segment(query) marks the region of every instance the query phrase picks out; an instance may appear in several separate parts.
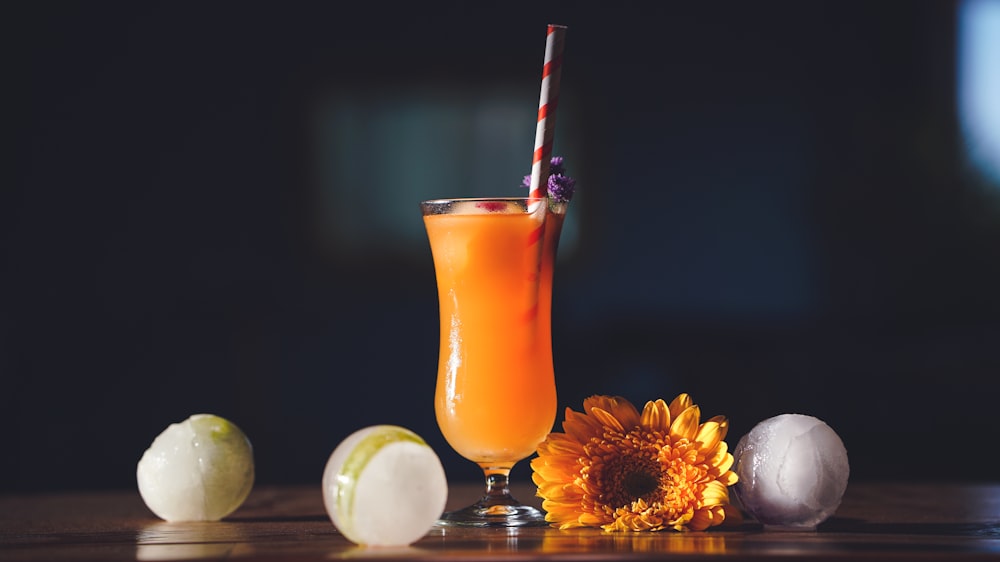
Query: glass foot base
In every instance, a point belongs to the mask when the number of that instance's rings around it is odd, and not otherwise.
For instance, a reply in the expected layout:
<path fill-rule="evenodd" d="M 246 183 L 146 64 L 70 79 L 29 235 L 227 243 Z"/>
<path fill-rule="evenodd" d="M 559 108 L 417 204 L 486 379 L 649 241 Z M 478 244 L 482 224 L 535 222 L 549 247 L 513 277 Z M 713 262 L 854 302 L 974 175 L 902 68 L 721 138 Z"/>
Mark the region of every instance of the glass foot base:
<path fill-rule="evenodd" d="M 444 513 L 437 522 L 437 526 L 452 527 L 498 527 L 502 528 L 540 526 L 548 526 L 544 512 L 536 508 L 521 503 L 511 495 L 508 484 L 509 466 L 493 468 L 482 465 L 486 473 L 486 494 L 477 502 L 463 509 Z"/>
<path fill-rule="evenodd" d="M 515 527 L 548 526 L 543 512 L 533 507 L 521 504 L 487 505 L 483 502 L 479 502 L 463 509 L 444 513 L 436 525 L 450 527 L 460 526 L 467 527 Z"/>

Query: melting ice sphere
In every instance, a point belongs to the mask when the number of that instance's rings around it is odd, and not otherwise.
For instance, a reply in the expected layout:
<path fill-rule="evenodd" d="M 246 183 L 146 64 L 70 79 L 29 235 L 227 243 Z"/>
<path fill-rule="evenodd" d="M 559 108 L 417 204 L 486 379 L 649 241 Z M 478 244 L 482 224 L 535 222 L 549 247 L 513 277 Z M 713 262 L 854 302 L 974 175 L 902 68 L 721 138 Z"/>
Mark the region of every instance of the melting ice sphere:
<path fill-rule="evenodd" d="M 734 451 L 735 467 L 739 480 L 734 489 L 736 496 L 745 510 L 766 526 L 799 529 L 811 529 L 834 513 L 839 506 L 846 488 L 849 474 L 849 465 L 846 450 L 839 436 L 824 422 L 814 417 L 800 414 L 782 414 L 761 422 L 739 441 Z"/>

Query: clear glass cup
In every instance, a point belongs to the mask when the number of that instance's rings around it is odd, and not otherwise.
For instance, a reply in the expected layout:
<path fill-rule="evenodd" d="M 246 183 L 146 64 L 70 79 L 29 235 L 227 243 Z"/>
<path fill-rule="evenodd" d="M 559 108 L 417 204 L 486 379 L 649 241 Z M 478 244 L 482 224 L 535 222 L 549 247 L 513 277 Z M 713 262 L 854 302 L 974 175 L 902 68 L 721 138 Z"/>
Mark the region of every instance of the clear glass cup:
<path fill-rule="evenodd" d="M 439 524 L 506 527 L 544 524 L 544 513 L 511 497 L 508 485 L 509 472 L 517 462 L 531 456 L 553 427 L 557 406 L 551 342 L 552 281 L 555 256 L 567 206 L 518 198 L 432 200 L 420 203 L 434 261 L 440 311 L 440 351 L 435 397 L 435 413 L 442 434 L 456 452 L 483 468 L 487 487 L 483 499 L 466 508 L 443 514 Z"/>

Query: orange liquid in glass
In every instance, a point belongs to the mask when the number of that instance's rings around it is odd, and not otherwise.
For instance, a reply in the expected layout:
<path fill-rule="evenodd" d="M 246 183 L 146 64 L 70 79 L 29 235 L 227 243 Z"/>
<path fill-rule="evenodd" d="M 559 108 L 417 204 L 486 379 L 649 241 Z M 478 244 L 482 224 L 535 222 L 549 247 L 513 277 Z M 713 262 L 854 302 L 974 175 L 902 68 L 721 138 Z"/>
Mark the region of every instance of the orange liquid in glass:
<path fill-rule="evenodd" d="M 460 455 L 487 468 L 507 468 L 534 453 L 537 446 L 551 430 L 556 416 L 556 392 L 553 368 L 550 325 L 553 265 L 564 215 L 549 213 L 545 220 L 545 233 L 541 242 L 528 243 L 538 226 L 538 219 L 524 212 L 512 213 L 425 215 L 424 219 L 434 259 L 440 310 L 440 354 L 435 399 L 436 419 L 446 440 Z"/>

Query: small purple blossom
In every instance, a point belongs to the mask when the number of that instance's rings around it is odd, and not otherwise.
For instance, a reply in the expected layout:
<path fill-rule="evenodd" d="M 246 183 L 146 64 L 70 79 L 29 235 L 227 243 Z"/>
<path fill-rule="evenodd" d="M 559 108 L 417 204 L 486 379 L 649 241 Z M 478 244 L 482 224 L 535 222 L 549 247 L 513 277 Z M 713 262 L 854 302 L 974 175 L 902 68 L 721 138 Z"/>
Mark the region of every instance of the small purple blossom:
<path fill-rule="evenodd" d="M 560 156 L 553 156 L 550 161 L 550 174 L 555 175 L 565 175 L 564 157 Z"/>
<path fill-rule="evenodd" d="M 548 197 L 554 201 L 562 203 L 569 202 L 573 195 L 575 188 L 575 179 L 566 175 L 564 157 L 560 156 L 553 156 L 550 161 L 549 176 L 547 182 L 547 189 Z M 521 187 L 525 189 L 530 189 L 531 185 L 531 175 L 527 175 L 522 178 Z"/>
<path fill-rule="evenodd" d="M 569 202 L 573 195 L 576 181 L 571 177 L 561 174 L 551 174 L 548 179 L 548 194 L 549 198 L 556 202 L 563 203 Z"/>

